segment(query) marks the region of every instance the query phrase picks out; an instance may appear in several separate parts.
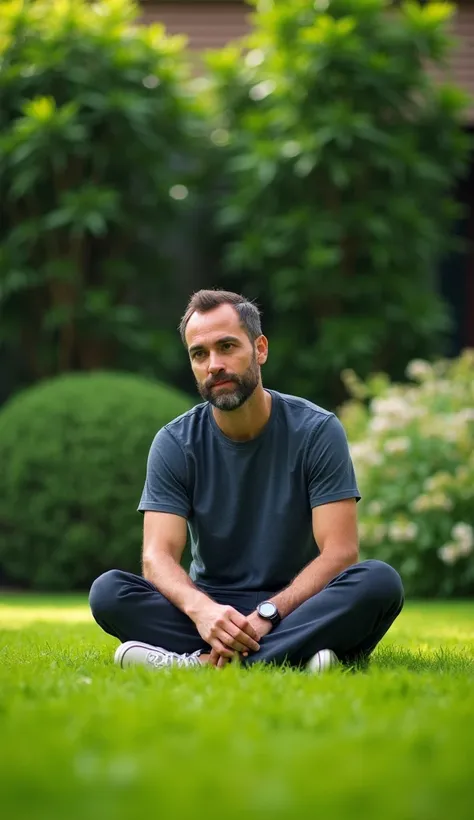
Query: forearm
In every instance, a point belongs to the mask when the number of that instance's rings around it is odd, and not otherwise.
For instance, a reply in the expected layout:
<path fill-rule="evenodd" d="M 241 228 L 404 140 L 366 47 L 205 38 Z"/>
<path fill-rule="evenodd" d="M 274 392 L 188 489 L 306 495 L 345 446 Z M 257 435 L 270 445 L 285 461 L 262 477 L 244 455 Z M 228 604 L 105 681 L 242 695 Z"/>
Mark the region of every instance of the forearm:
<path fill-rule="evenodd" d="M 148 580 L 159 590 L 163 596 L 193 620 L 198 610 L 210 600 L 207 595 L 200 591 L 180 564 L 170 555 L 166 553 L 161 553 L 157 555 L 155 553 L 152 558 L 144 555 L 143 560 L 143 575 Z"/>
<path fill-rule="evenodd" d="M 322 590 L 333 578 L 345 569 L 358 561 L 358 553 L 351 546 L 344 550 L 333 550 L 327 549 L 300 572 L 289 586 L 270 599 L 277 607 L 282 618 L 287 616 L 305 601 Z"/>

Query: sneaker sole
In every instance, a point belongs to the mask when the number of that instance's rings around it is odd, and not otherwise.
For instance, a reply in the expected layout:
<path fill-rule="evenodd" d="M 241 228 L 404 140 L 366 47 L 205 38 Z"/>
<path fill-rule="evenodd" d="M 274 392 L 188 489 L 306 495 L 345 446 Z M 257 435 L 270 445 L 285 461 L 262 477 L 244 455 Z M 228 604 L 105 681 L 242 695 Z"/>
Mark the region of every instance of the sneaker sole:
<path fill-rule="evenodd" d="M 134 641 L 129 641 L 120 645 L 117 649 L 114 656 L 114 663 L 122 668 L 126 665 L 149 665 L 145 663 L 143 664 L 138 663 L 126 664 L 124 666 L 124 660 L 127 654 L 132 650 L 136 648 L 148 651 L 156 651 L 156 647 L 142 642 Z"/>

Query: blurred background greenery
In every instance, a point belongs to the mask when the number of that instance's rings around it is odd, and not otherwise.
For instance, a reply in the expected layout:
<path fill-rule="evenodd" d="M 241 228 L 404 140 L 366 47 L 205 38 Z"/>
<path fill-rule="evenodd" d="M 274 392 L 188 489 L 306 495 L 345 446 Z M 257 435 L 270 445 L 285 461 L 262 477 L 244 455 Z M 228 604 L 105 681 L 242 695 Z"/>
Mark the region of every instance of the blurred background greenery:
<path fill-rule="evenodd" d="M 127 0 L 0 1 L 0 311 L 1 378 L 0 388 L 0 586 L 48 589 L 85 588 L 101 570 L 114 565 L 138 569 L 142 519 L 135 512 L 143 481 L 148 448 L 157 428 L 196 402 L 191 374 L 176 328 L 190 293 L 202 287 L 221 287 L 242 292 L 260 305 L 271 354 L 263 376 L 267 386 L 305 397 L 338 412 L 346 424 L 364 497 L 360 505 L 362 550 L 392 562 L 402 573 L 410 594 L 463 595 L 474 592 L 474 418 L 474 361 L 463 349 L 474 345 L 472 154 L 468 96 L 442 77 L 457 43 L 449 37 L 455 7 L 445 3 L 394 3 L 383 0 L 278 0 L 257 3 L 250 36 L 196 60 L 183 37 L 168 35 L 160 23 L 145 24 L 141 8 Z"/>

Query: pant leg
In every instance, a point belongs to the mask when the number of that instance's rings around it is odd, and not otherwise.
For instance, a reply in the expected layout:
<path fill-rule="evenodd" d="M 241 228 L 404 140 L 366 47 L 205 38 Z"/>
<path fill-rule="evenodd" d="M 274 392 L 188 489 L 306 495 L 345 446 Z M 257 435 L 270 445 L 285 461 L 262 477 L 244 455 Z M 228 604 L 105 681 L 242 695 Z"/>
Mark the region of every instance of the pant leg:
<path fill-rule="evenodd" d="M 156 589 L 154 585 L 141 576 L 119 570 L 110 570 L 95 580 L 90 590 L 89 601 L 93 616 L 98 624 L 103 630 L 124 642 L 130 640 L 141 641 L 182 654 L 199 650 L 210 651 L 210 647 L 200 636 L 192 620 L 169 601 Z M 260 599 L 255 592 L 233 591 L 222 589 L 212 588 L 203 590 L 207 595 L 218 603 L 231 605 L 241 613 L 246 615 L 255 610 L 256 604 Z"/>
<path fill-rule="evenodd" d="M 191 619 L 170 602 L 148 581 L 143 577 L 119 570 L 110 570 L 97 578 L 91 586 L 89 601 L 93 616 L 100 627 L 106 632 L 124 642 L 130 640 L 141 641 L 179 653 L 189 653 L 199 650 L 209 650 L 208 645 L 203 641 Z"/>
<path fill-rule="evenodd" d="M 340 660 L 347 662 L 368 656 L 385 634 L 403 607 L 404 597 L 402 582 L 397 572 L 385 562 L 369 560 L 349 567 L 333 579 L 324 589 L 301 605 L 289 615 L 261 641 L 261 648 L 244 662 L 247 666 L 261 661 L 281 664 L 286 661 L 297 667 L 308 661 L 311 656 L 321 649 L 332 649 Z"/>

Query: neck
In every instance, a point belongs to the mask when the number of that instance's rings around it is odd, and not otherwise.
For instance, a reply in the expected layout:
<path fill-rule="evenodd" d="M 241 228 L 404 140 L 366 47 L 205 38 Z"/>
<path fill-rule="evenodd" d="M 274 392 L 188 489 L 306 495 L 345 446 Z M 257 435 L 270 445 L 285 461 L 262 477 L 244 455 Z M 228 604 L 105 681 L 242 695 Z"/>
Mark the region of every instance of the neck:
<path fill-rule="evenodd" d="M 222 411 L 212 406 L 213 417 L 223 434 L 236 441 L 246 441 L 255 438 L 264 428 L 270 417 L 272 405 L 272 395 L 265 391 L 261 383 L 259 383 L 250 398 L 239 409 L 232 411 Z"/>

